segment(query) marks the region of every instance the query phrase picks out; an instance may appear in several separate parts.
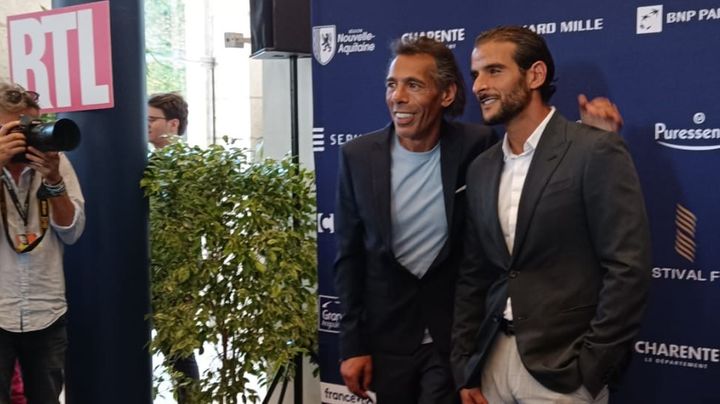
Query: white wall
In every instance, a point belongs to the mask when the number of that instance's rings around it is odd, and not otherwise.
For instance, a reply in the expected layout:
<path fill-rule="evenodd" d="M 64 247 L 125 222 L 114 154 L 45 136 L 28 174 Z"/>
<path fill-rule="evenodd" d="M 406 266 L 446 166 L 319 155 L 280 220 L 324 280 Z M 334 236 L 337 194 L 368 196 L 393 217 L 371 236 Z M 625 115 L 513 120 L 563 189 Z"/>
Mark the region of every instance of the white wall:
<path fill-rule="evenodd" d="M 7 31 L 7 16 L 40 11 L 51 8 L 51 0 L 0 0 L 0 79 L 9 80 L 10 76 L 8 54 Z"/>
<path fill-rule="evenodd" d="M 218 143 L 225 136 L 237 140 L 236 146 L 250 148 L 251 128 L 251 97 L 250 64 L 248 59 L 250 54 L 249 44 L 243 48 L 225 48 L 224 33 L 229 32 L 242 33 L 247 37 L 250 31 L 249 2 L 242 2 L 227 0 L 185 1 L 185 20 L 186 96 L 189 106 L 188 142 L 203 146 L 213 143 L 213 126 Z"/>
<path fill-rule="evenodd" d="M 288 59 L 258 60 L 262 65 L 262 111 L 255 111 L 253 119 L 262 121 L 258 124 L 259 134 L 254 133 L 255 141 L 263 141 L 263 155 L 274 158 L 280 158 L 289 153 L 291 147 L 290 140 L 291 120 L 290 111 L 290 63 Z M 314 169 L 314 159 L 312 149 L 312 91 L 311 58 L 302 58 L 297 61 L 298 73 L 298 104 L 300 161 L 306 168 Z"/>
<path fill-rule="evenodd" d="M 283 59 L 252 61 L 251 76 L 253 90 L 251 94 L 253 139 L 253 146 L 262 142 L 262 155 L 272 158 L 281 158 L 291 152 L 290 73 L 290 61 Z M 313 124 L 311 58 L 298 59 L 298 106 L 300 163 L 307 168 L 314 169 L 314 158 L 312 150 L 312 130 Z M 308 404 L 321 403 L 319 379 L 312 374 L 313 366 L 306 359 L 303 368 L 303 402 Z M 289 384 L 282 404 L 293 404 L 293 386 Z M 278 387 L 271 402 L 277 402 L 280 392 Z M 261 89 L 258 84 L 262 83 Z"/>

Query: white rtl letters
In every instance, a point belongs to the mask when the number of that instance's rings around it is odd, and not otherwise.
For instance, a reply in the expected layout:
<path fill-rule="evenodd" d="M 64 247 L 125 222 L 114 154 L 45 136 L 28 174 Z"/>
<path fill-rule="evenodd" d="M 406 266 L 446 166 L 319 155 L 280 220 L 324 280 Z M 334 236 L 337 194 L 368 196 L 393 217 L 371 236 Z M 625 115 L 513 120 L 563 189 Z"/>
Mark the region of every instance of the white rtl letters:
<path fill-rule="evenodd" d="M 93 105 L 106 103 L 110 101 L 109 85 L 97 85 L 95 57 L 93 17 L 92 10 L 79 10 L 81 11 L 46 15 L 39 20 L 34 18 L 19 19 L 11 21 L 9 27 L 11 39 L 11 66 L 14 81 L 23 86 L 33 88 L 42 95 L 40 104 L 41 108 L 60 108 L 72 106 L 73 88 L 78 88 L 71 85 L 71 72 L 74 68 L 79 70 L 79 80 L 80 98 L 83 105 Z M 69 44 L 69 32 L 77 30 L 77 44 Z M 45 55 L 48 48 L 47 36 L 52 43 L 52 61 Z M 72 45 L 77 45 L 77 55 L 71 53 Z M 34 80 L 34 87 L 30 86 L 31 76 Z M 54 92 L 54 104 L 50 98 Z M 51 85 L 55 91 L 51 93 Z"/>
<path fill-rule="evenodd" d="M 84 79 L 81 82 L 81 91 L 82 103 L 85 105 L 100 104 L 109 102 L 109 90 L 108 85 L 96 85 L 96 78 L 93 31 L 92 12 L 90 9 L 77 12 L 80 68 L 81 75 Z"/>
<path fill-rule="evenodd" d="M 71 95 L 68 48 L 68 31 L 76 29 L 76 21 L 74 13 L 48 15 L 42 18 L 42 23 L 43 29 L 51 34 L 53 45 L 54 74 L 55 82 L 55 107 L 66 107 L 71 105 Z"/>
<path fill-rule="evenodd" d="M 36 91 L 43 94 L 49 94 L 49 80 L 48 71 L 46 66 L 41 59 L 45 53 L 45 46 L 44 33 L 40 22 L 34 19 L 12 20 L 8 28 L 12 32 L 10 45 L 12 50 L 11 59 L 11 67 L 13 74 L 13 80 L 17 83 L 25 87 L 29 87 L 31 73 L 34 79 Z M 41 99 L 46 103 L 47 97 Z M 45 107 L 49 105 L 41 105 L 41 107 Z M 26 46 L 27 42 L 31 45 Z"/>

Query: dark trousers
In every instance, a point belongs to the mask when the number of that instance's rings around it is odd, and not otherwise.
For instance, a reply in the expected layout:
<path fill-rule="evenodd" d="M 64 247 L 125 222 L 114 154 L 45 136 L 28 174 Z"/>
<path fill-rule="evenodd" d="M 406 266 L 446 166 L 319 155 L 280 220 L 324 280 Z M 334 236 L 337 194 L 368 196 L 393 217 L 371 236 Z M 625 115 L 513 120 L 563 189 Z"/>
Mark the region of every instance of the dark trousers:
<path fill-rule="evenodd" d="M 417 351 L 409 355 L 395 355 L 383 353 L 373 355 L 373 371 L 372 390 L 377 393 L 377 404 L 454 404 L 459 403 L 459 398 L 455 390 L 448 357 L 438 352 L 433 344 L 423 344 Z"/>
<path fill-rule="evenodd" d="M 199 379 L 199 369 L 194 354 L 191 354 L 190 356 L 182 358 L 177 358 L 173 360 L 173 369 L 181 374 L 186 378 L 191 380 L 196 383 Z M 188 396 L 188 386 L 184 384 L 177 386 L 177 396 L 178 404 L 192 404 Z"/>
<path fill-rule="evenodd" d="M 20 362 L 25 392 L 28 404 L 54 404 L 59 403 L 59 397 L 63 388 L 64 378 L 65 357 L 67 345 L 66 320 L 64 315 L 48 327 L 42 330 L 19 333 L 10 332 L 0 329 L 0 404 L 10 404 L 10 386 L 16 359 Z"/>

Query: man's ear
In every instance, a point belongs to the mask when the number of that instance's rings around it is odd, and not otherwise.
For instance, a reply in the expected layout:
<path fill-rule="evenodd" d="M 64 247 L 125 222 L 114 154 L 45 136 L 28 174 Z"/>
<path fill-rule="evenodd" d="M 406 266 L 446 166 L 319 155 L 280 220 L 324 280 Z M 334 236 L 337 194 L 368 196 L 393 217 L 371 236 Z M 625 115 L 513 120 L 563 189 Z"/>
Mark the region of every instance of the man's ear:
<path fill-rule="evenodd" d="M 537 61 L 532 64 L 526 73 L 526 83 L 529 89 L 534 90 L 540 88 L 545 82 L 547 75 L 547 65 L 541 61 Z"/>
<path fill-rule="evenodd" d="M 178 134 L 179 124 L 179 119 L 175 118 L 167 121 L 168 125 L 169 125 L 173 132 L 173 133 Z"/>
<path fill-rule="evenodd" d="M 455 83 L 451 83 L 443 92 L 442 95 L 442 100 L 441 105 L 446 108 L 454 102 L 457 92 L 457 86 Z"/>

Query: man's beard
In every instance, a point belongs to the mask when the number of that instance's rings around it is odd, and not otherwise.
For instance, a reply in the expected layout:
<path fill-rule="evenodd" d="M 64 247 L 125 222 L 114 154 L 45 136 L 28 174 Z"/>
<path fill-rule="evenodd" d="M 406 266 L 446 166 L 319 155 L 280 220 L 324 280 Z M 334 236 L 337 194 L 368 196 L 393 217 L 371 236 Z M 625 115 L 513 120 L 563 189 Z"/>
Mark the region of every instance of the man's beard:
<path fill-rule="evenodd" d="M 487 117 L 483 116 L 485 124 L 488 125 L 505 124 L 517 116 L 529 104 L 531 97 L 531 93 L 524 82 L 524 78 L 521 78 L 518 82 L 516 87 L 508 95 L 500 97 L 500 110 L 493 116 Z"/>

